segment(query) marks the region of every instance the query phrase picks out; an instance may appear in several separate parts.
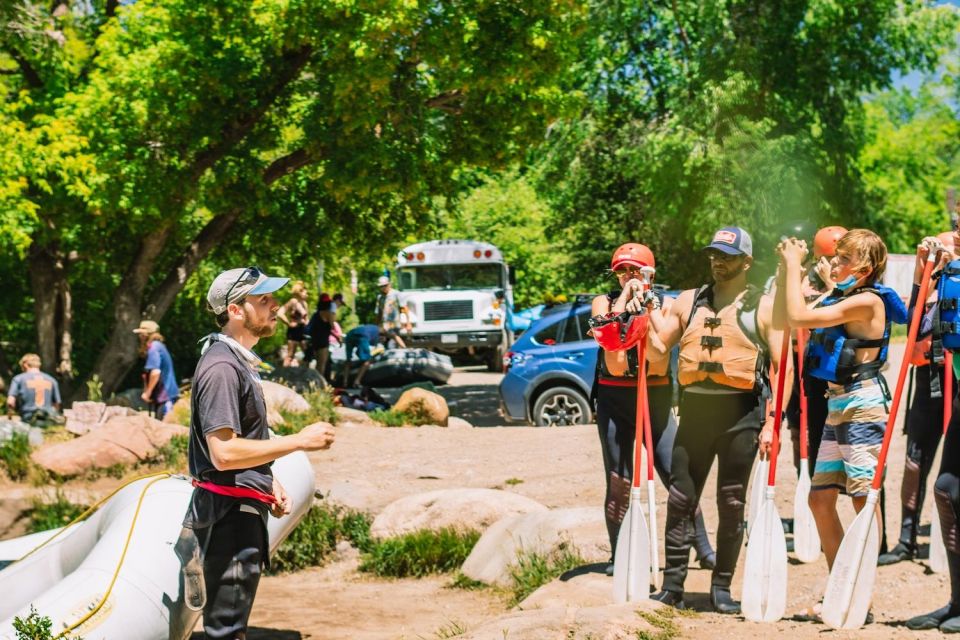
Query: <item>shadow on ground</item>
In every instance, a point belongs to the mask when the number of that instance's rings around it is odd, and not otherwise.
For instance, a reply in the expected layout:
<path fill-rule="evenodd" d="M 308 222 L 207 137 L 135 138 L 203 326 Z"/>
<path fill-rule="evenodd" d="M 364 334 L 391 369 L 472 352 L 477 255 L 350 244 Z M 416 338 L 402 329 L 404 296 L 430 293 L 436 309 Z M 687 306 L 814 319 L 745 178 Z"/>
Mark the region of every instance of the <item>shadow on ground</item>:
<path fill-rule="evenodd" d="M 302 640 L 303 638 L 300 632 L 288 630 L 282 630 L 267 628 L 252 627 L 247 630 L 246 640 Z M 190 640 L 204 640 L 205 636 L 202 632 L 196 632 L 191 636 Z"/>

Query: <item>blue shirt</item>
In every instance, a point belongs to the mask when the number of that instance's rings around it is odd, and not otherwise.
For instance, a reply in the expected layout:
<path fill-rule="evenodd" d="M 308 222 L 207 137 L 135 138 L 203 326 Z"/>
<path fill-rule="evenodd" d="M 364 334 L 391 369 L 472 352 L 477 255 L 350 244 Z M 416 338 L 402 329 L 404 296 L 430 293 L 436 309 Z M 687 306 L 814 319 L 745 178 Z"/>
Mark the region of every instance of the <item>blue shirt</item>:
<path fill-rule="evenodd" d="M 61 403 L 60 391 L 56 379 L 45 373 L 38 371 L 30 371 L 15 376 L 12 380 L 8 396 L 16 399 L 18 410 L 22 418 L 27 421 L 41 408 L 49 410 L 54 408 L 55 404 Z"/>
<path fill-rule="evenodd" d="M 160 378 L 152 393 L 151 401 L 160 404 L 170 401 L 176 401 L 179 396 L 179 390 L 171 356 L 163 342 L 155 340 L 149 344 L 144 369 L 148 375 L 153 370 L 160 370 Z"/>
<path fill-rule="evenodd" d="M 361 336 L 366 338 L 372 346 L 379 343 L 379 328 L 377 325 L 369 324 L 364 324 L 350 330 L 347 335 L 347 338 L 354 337 L 353 340 Z"/>

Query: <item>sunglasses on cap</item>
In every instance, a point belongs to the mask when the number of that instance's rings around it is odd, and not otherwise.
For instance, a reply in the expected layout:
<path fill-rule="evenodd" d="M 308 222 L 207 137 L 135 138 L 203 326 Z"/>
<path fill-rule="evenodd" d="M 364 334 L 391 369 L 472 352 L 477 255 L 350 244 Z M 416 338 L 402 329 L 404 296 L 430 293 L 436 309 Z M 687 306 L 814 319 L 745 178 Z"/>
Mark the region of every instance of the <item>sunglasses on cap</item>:
<path fill-rule="evenodd" d="M 240 276 L 230 287 L 225 294 L 224 303 L 225 305 L 229 305 L 229 301 L 230 295 L 234 289 L 238 286 L 254 284 L 258 281 L 263 274 L 262 270 L 256 266 L 251 266 L 244 269 Z"/>

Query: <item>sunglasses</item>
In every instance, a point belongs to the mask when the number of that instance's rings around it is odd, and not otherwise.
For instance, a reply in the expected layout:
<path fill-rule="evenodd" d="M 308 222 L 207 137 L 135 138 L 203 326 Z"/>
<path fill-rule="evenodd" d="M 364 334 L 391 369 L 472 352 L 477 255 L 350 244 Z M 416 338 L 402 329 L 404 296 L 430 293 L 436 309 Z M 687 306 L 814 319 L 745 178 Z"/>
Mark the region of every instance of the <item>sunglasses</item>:
<path fill-rule="evenodd" d="M 651 267 L 622 266 L 612 270 L 614 275 L 619 276 L 630 275 L 634 277 L 646 277 L 648 274 L 651 275 L 656 271 Z"/>
<path fill-rule="evenodd" d="M 255 284 L 263 274 L 262 270 L 259 267 L 251 266 L 244 269 L 240 276 L 231 286 L 226 292 L 224 300 L 225 305 L 229 305 L 230 294 L 237 286 Z"/>
<path fill-rule="evenodd" d="M 708 251 L 706 255 L 709 261 L 717 261 L 725 263 L 733 262 L 743 257 L 742 255 L 735 255 L 727 254 L 723 252 L 713 250 L 715 251 Z"/>

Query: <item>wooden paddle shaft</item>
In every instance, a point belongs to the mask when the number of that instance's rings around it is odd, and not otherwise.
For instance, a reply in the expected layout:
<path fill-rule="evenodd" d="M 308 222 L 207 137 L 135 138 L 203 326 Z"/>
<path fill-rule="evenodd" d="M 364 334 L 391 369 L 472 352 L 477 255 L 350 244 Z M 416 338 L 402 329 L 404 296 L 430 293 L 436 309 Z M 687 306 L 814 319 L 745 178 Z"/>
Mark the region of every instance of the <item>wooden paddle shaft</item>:
<path fill-rule="evenodd" d="M 776 469 L 779 446 L 779 440 L 782 421 L 786 375 L 790 356 L 791 338 L 790 328 L 786 327 L 783 332 L 783 336 L 781 344 L 779 365 L 777 375 L 777 383 L 775 399 L 773 437 L 769 454 L 768 487 L 775 487 Z"/>
<path fill-rule="evenodd" d="M 953 391 L 953 356 L 952 352 L 946 351 L 944 355 L 944 380 L 943 397 L 944 401 L 943 416 L 943 433 L 945 436 L 952 417 Z"/>
<path fill-rule="evenodd" d="M 909 327 L 906 344 L 891 405 L 883 440 L 873 478 L 872 487 L 875 491 L 879 491 L 881 487 L 885 462 L 893 435 L 893 429 L 897 416 L 902 392 L 910 364 L 909 356 L 914 347 L 921 319 L 923 306 L 921 302 L 914 310 Z M 921 278 L 918 301 L 926 300 L 935 259 L 936 252 L 930 250 Z"/>
<path fill-rule="evenodd" d="M 800 426 L 799 431 L 800 447 L 800 460 L 809 459 L 808 434 L 808 410 L 803 373 L 804 362 L 807 340 L 807 334 L 806 329 L 797 329 L 798 355 L 797 363 L 800 406 Z"/>

